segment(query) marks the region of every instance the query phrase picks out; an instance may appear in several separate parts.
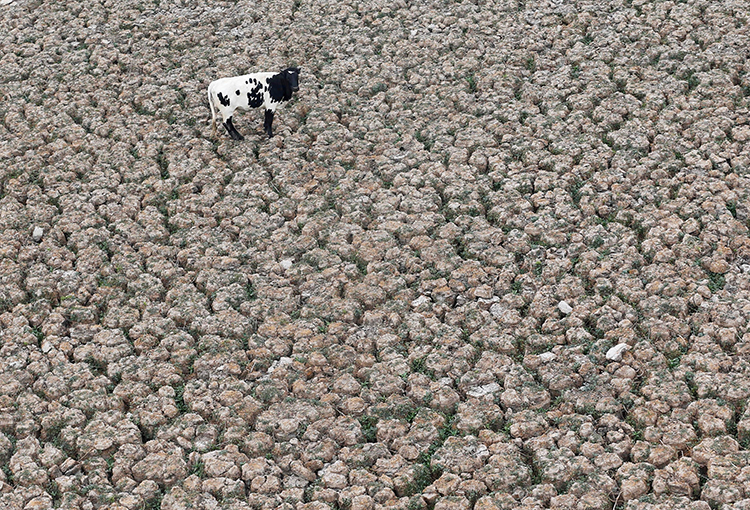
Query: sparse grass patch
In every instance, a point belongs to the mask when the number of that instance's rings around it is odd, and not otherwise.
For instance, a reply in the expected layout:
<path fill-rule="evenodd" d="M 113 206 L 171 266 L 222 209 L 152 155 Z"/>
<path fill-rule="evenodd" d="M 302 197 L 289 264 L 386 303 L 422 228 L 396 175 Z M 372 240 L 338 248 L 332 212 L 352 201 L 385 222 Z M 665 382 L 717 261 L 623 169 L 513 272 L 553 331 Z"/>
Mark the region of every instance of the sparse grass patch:
<path fill-rule="evenodd" d="M 429 152 L 431 149 L 434 143 L 425 136 L 420 132 L 415 132 L 414 136 L 416 140 L 423 144 L 425 150 Z"/>
<path fill-rule="evenodd" d="M 575 206 L 579 207 L 582 195 L 581 190 L 585 184 L 585 182 L 581 180 L 577 180 L 569 187 L 568 191 Z"/>
<path fill-rule="evenodd" d="M 186 413 L 190 410 L 184 400 L 184 391 L 185 389 L 184 384 L 181 384 L 173 387 L 175 391 L 175 405 L 182 415 Z"/>
<path fill-rule="evenodd" d="M 421 358 L 416 358 L 411 361 L 411 368 L 412 372 L 421 373 L 426 375 L 432 379 L 434 379 L 435 375 L 434 371 L 430 369 L 426 366 L 426 357 L 419 357 Z"/>
<path fill-rule="evenodd" d="M 726 280 L 723 274 L 707 271 L 709 279 L 708 283 L 708 287 L 713 294 L 723 289 L 726 282 Z"/>
<path fill-rule="evenodd" d="M 386 91 L 388 87 L 385 83 L 381 82 L 380 82 L 370 88 L 370 95 L 373 96 L 377 95 L 378 93 Z"/>
<path fill-rule="evenodd" d="M 510 289 L 512 293 L 517 294 L 522 290 L 522 283 L 519 279 L 515 280 L 511 283 Z"/>
<path fill-rule="evenodd" d="M 377 431 L 376 426 L 379 419 L 377 416 L 364 415 L 357 418 L 360 423 L 362 432 L 366 441 L 364 442 L 373 443 L 377 441 L 376 436 Z"/>
<path fill-rule="evenodd" d="M 162 179 L 169 179 L 169 174 L 168 169 L 169 163 L 164 153 L 163 147 L 160 147 L 157 153 L 156 160 L 160 170 L 160 175 Z"/>
<path fill-rule="evenodd" d="M 727 208 L 735 219 L 737 218 L 737 206 L 736 202 L 729 202 L 726 204 Z"/>
<path fill-rule="evenodd" d="M 470 74 L 464 78 L 467 83 L 468 87 L 468 91 L 471 93 L 475 93 L 477 90 L 477 83 L 474 74 L 472 74 L 474 73 Z"/>
<path fill-rule="evenodd" d="M 194 464 L 190 467 L 188 475 L 195 475 L 202 479 L 204 476 L 204 471 L 205 467 L 203 462 L 201 459 Z"/>
<path fill-rule="evenodd" d="M 257 299 L 257 292 L 251 281 L 248 281 L 246 285 L 245 286 L 245 296 L 248 301 L 251 301 Z"/>
<path fill-rule="evenodd" d="M 365 275 L 367 274 L 367 262 L 359 256 L 360 255 L 355 253 L 346 259 L 347 261 L 355 264 L 360 274 Z"/>
<path fill-rule="evenodd" d="M 690 70 L 686 74 L 684 78 L 688 85 L 688 91 L 691 91 L 697 88 L 700 83 L 700 81 L 695 75 L 694 71 Z"/>
<path fill-rule="evenodd" d="M 85 361 L 87 362 L 91 370 L 94 375 L 106 375 L 107 368 L 107 364 L 103 361 L 97 360 L 90 355 Z"/>

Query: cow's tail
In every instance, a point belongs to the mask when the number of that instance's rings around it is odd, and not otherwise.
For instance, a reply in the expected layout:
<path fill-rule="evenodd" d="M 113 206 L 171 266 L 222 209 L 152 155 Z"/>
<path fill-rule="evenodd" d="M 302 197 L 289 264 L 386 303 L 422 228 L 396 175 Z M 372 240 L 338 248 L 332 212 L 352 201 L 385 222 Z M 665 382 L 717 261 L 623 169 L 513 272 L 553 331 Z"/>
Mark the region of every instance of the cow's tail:
<path fill-rule="evenodd" d="M 213 86 L 209 85 L 208 90 L 208 100 L 211 112 L 211 118 L 212 136 L 216 136 L 216 116 L 212 96 L 212 87 Z"/>

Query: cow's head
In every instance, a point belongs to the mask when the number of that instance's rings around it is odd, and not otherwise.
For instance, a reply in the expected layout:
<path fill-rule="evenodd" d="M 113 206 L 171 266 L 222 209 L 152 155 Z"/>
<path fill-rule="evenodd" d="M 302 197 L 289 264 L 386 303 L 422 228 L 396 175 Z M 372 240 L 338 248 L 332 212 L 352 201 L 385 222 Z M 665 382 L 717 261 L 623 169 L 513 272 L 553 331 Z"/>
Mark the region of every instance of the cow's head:
<path fill-rule="evenodd" d="M 282 72 L 287 80 L 291 88 L 295 92 L 299 90 L 299 75 L 300 69 L 297 67 L 289 67 Z"/>

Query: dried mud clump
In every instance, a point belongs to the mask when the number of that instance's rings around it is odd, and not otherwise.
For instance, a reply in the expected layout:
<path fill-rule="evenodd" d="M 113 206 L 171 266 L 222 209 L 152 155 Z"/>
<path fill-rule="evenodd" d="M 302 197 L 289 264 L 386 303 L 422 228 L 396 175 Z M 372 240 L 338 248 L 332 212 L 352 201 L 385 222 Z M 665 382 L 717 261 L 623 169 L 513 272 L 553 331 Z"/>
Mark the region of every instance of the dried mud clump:
<path fill-rule="evenodd" d="M 750 236 L 750 110 L 749 17 L 747 5 L 736 1 L 426 1 L 215 1 L 202 6 L 180 0 L 101 2 L 1 0 L 0 18 L 0 509 L 112 509 L 425 510 L 750 508 Z M 215 78 L 290 67 L 301 67 L 300 91 L 278 111 L 274 139 L 264 137 L 256 110 L 234 118 L 246 141 L 211 135 L 205 88 Z"/>

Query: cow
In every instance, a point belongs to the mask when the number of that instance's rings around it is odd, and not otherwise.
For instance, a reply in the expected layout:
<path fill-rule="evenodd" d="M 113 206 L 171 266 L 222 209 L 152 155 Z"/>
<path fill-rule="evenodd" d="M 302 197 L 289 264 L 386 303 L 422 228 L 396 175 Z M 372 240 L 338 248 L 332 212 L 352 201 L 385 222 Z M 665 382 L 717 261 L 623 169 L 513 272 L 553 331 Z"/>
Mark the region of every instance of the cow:
<path fill-rule="evenodd" d="M 277 73 L 271 72 L 262 72 L 233 77 L 221 78 L 210 83 L 208 87 L 208 96 L 212 119 L 212 136 L 216 135 L 216 107 L 221 115 L 223 124 L 231 138 L 235 140 L 245 139 L 235 128 L 232 121 L 235 110 L 239 109 L 243 111 L 263 106 L 265 110 L 264 130 L 270 139 L 273 135 L 272 126 L 275 111 L 281 103 L 288 101 L 292 98 L 293 92 L 299 91 L 299 75 L 300 69 L 296 67 L 290 67 Z"/>

